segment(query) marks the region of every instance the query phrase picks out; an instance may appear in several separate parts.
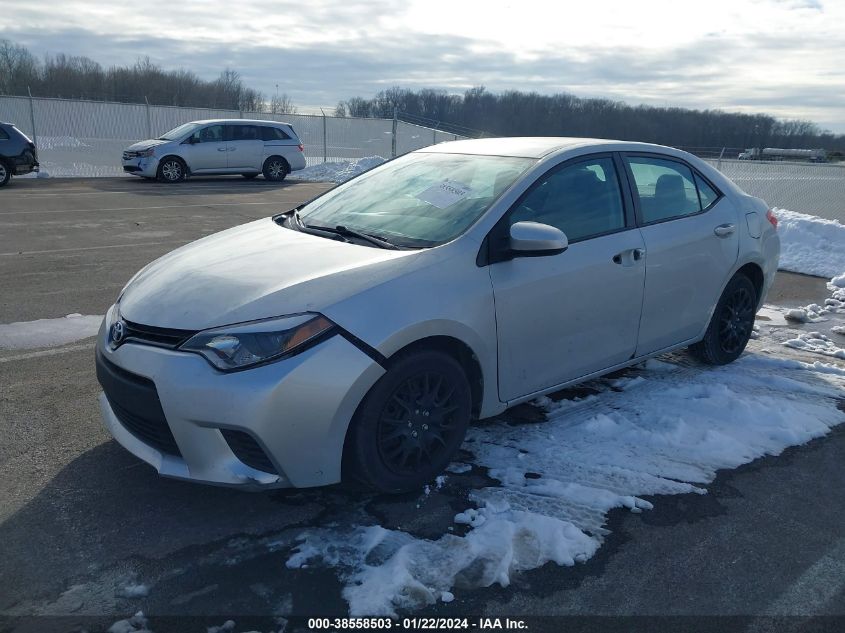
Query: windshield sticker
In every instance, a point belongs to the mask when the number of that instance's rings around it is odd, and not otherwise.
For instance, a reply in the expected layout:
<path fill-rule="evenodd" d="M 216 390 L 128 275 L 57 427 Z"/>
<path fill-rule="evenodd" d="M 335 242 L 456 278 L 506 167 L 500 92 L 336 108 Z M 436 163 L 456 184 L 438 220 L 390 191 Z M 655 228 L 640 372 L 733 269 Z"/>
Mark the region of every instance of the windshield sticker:
<path fill-rule="evenodd" d="M 471 191 L 470 187 L 459 182 L 447 180 L 443 182 L 436 184 L 424 190 L 416 196 L 420 200 L 426 202 L 438 208 L 443 209 L 463 200 Z"/>

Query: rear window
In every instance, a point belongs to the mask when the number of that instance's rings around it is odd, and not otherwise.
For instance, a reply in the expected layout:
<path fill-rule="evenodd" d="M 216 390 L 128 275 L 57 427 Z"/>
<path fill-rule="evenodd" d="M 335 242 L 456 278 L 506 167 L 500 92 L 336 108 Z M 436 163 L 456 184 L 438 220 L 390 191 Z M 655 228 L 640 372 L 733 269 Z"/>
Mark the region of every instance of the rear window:
<path fill-rule="evenodd" d="M 290 140 L 291 137 L 287 134 L 280 128 L 266 126 L 261 128 L 262 134 L 262 139 L 266 141 L 285 140 Z"/>
<path fill-rule="evenodd" d="M 6 130 L 1 127 L 0 128 L 0 140 L 9 140 L 9 135 Z"/>

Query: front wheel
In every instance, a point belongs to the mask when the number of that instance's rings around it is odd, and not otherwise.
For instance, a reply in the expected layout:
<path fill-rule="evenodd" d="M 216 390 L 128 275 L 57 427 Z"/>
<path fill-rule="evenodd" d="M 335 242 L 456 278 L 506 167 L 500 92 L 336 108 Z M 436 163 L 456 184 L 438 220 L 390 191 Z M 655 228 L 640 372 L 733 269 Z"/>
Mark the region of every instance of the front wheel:
<path fill-rule="evenodd" d="M 729 282 L 720 298 L 703 339 L 689 348 L 703 362 L 713 365 L 723 365 L 736 360 L 744 350 L 750 338 L 754 323 L 757 301 L 757 292 L 749 278 L 739 272 Z"/>
<path fill-rule="evenodd" d="M 472 404 L 470 385 L 460 364 L 450 356 L 440 351 L 424 351 L 404 355 L 398 358 L 367 394 L 355 415 L 350 427 L 344 458 L 344 475 L 381 492 L 398 493 L 421 488 L 439 474 L 448 464 L 462 442 L 470 420 Z"/>
<path fill-rule="evenodd" d="M 159 165 L 157 175 L 159 180 L 170 183 L 180 182 L 186 178 L 187 170 L 185 163 L 181 159 L 173 157 L 168 157 L 161 161 Z"/>

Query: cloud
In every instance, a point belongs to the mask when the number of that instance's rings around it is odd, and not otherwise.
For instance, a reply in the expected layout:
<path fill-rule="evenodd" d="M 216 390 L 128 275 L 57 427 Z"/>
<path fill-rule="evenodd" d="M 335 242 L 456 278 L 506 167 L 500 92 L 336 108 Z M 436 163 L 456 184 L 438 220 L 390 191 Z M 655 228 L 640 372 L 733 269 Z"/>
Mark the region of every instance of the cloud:
<path fill-rule="evenodd" d="M 209 79 L 227 65 L 239 70 L 247 83 L 271 95 L 277 85 L 297 103 L 330 105 L 352 96 L 369 96 L 389 86 L 440 87 L 456 92 L 481 84 L 492 90 L 521 89 L 546 93 L 563 92 L 642 103 L 690 107 L 772 111 L 780 116 L 812 118 L 845 131 L 845 107 L 842 103 L 845 10 L 804 0 L 753 0 L 745 3 L 715 0 L 704 8 L 679 10 L 676 4 L 653 0 L 647 11 L 638 3 L 624 3 L 610 11 L 600 3 L 567 5 L 561 14 L 538 19 L 532 0 L 515 5 L 456 3 L 452 11 L 439 11 L 439 0 L 401 5 L 385 0 L 350 3 L 337 0 L 317 0 L 294 7 L 266 1 L 229 5 L 218 1 L 169 3 L 166 23 L 158 18 L 157 0 L 141 14 L 116 3 L 105 8 L 76 0 L 60 6 L 17 5 L 15 24 L 0 27 L 0 34 L 40 52 L 83 54 L 104 63 L 130 63 L 143 54 L 166 67 L 186 67 Z M 600 21 L 593 5 L 617 18 Z M 625 22 L 634 5 L 640 21 Z"/>

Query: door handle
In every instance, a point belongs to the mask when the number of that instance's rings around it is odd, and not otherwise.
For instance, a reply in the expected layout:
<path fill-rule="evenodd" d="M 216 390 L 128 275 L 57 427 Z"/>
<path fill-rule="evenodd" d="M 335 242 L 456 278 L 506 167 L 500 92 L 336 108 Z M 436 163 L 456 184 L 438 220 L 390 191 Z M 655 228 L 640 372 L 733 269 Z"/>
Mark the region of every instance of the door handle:
<path fill-rule="evenodd" d="M 228 151 L 228 148 L 224 147 L 220 148 L 221 147 L 217 148 L 217 151 L 221 152 L 225 152 Z"/>
<path fill-rule="evenodd" d="M 727 237 L 735 232 L 735 225 L 730 223 L 720 225 L 714 228 L 714 234 L 719 237 Z"/>
<path fill-rule="evenodd" d="M 635 262 L 640 260 L 644 257 L 646 252 L 645 249 L 639 248 L 635 248 L 633 249 L 627 249 L 613 256 L 612 260 L 615 264 L 627 266 L 631 266 Z"/>

